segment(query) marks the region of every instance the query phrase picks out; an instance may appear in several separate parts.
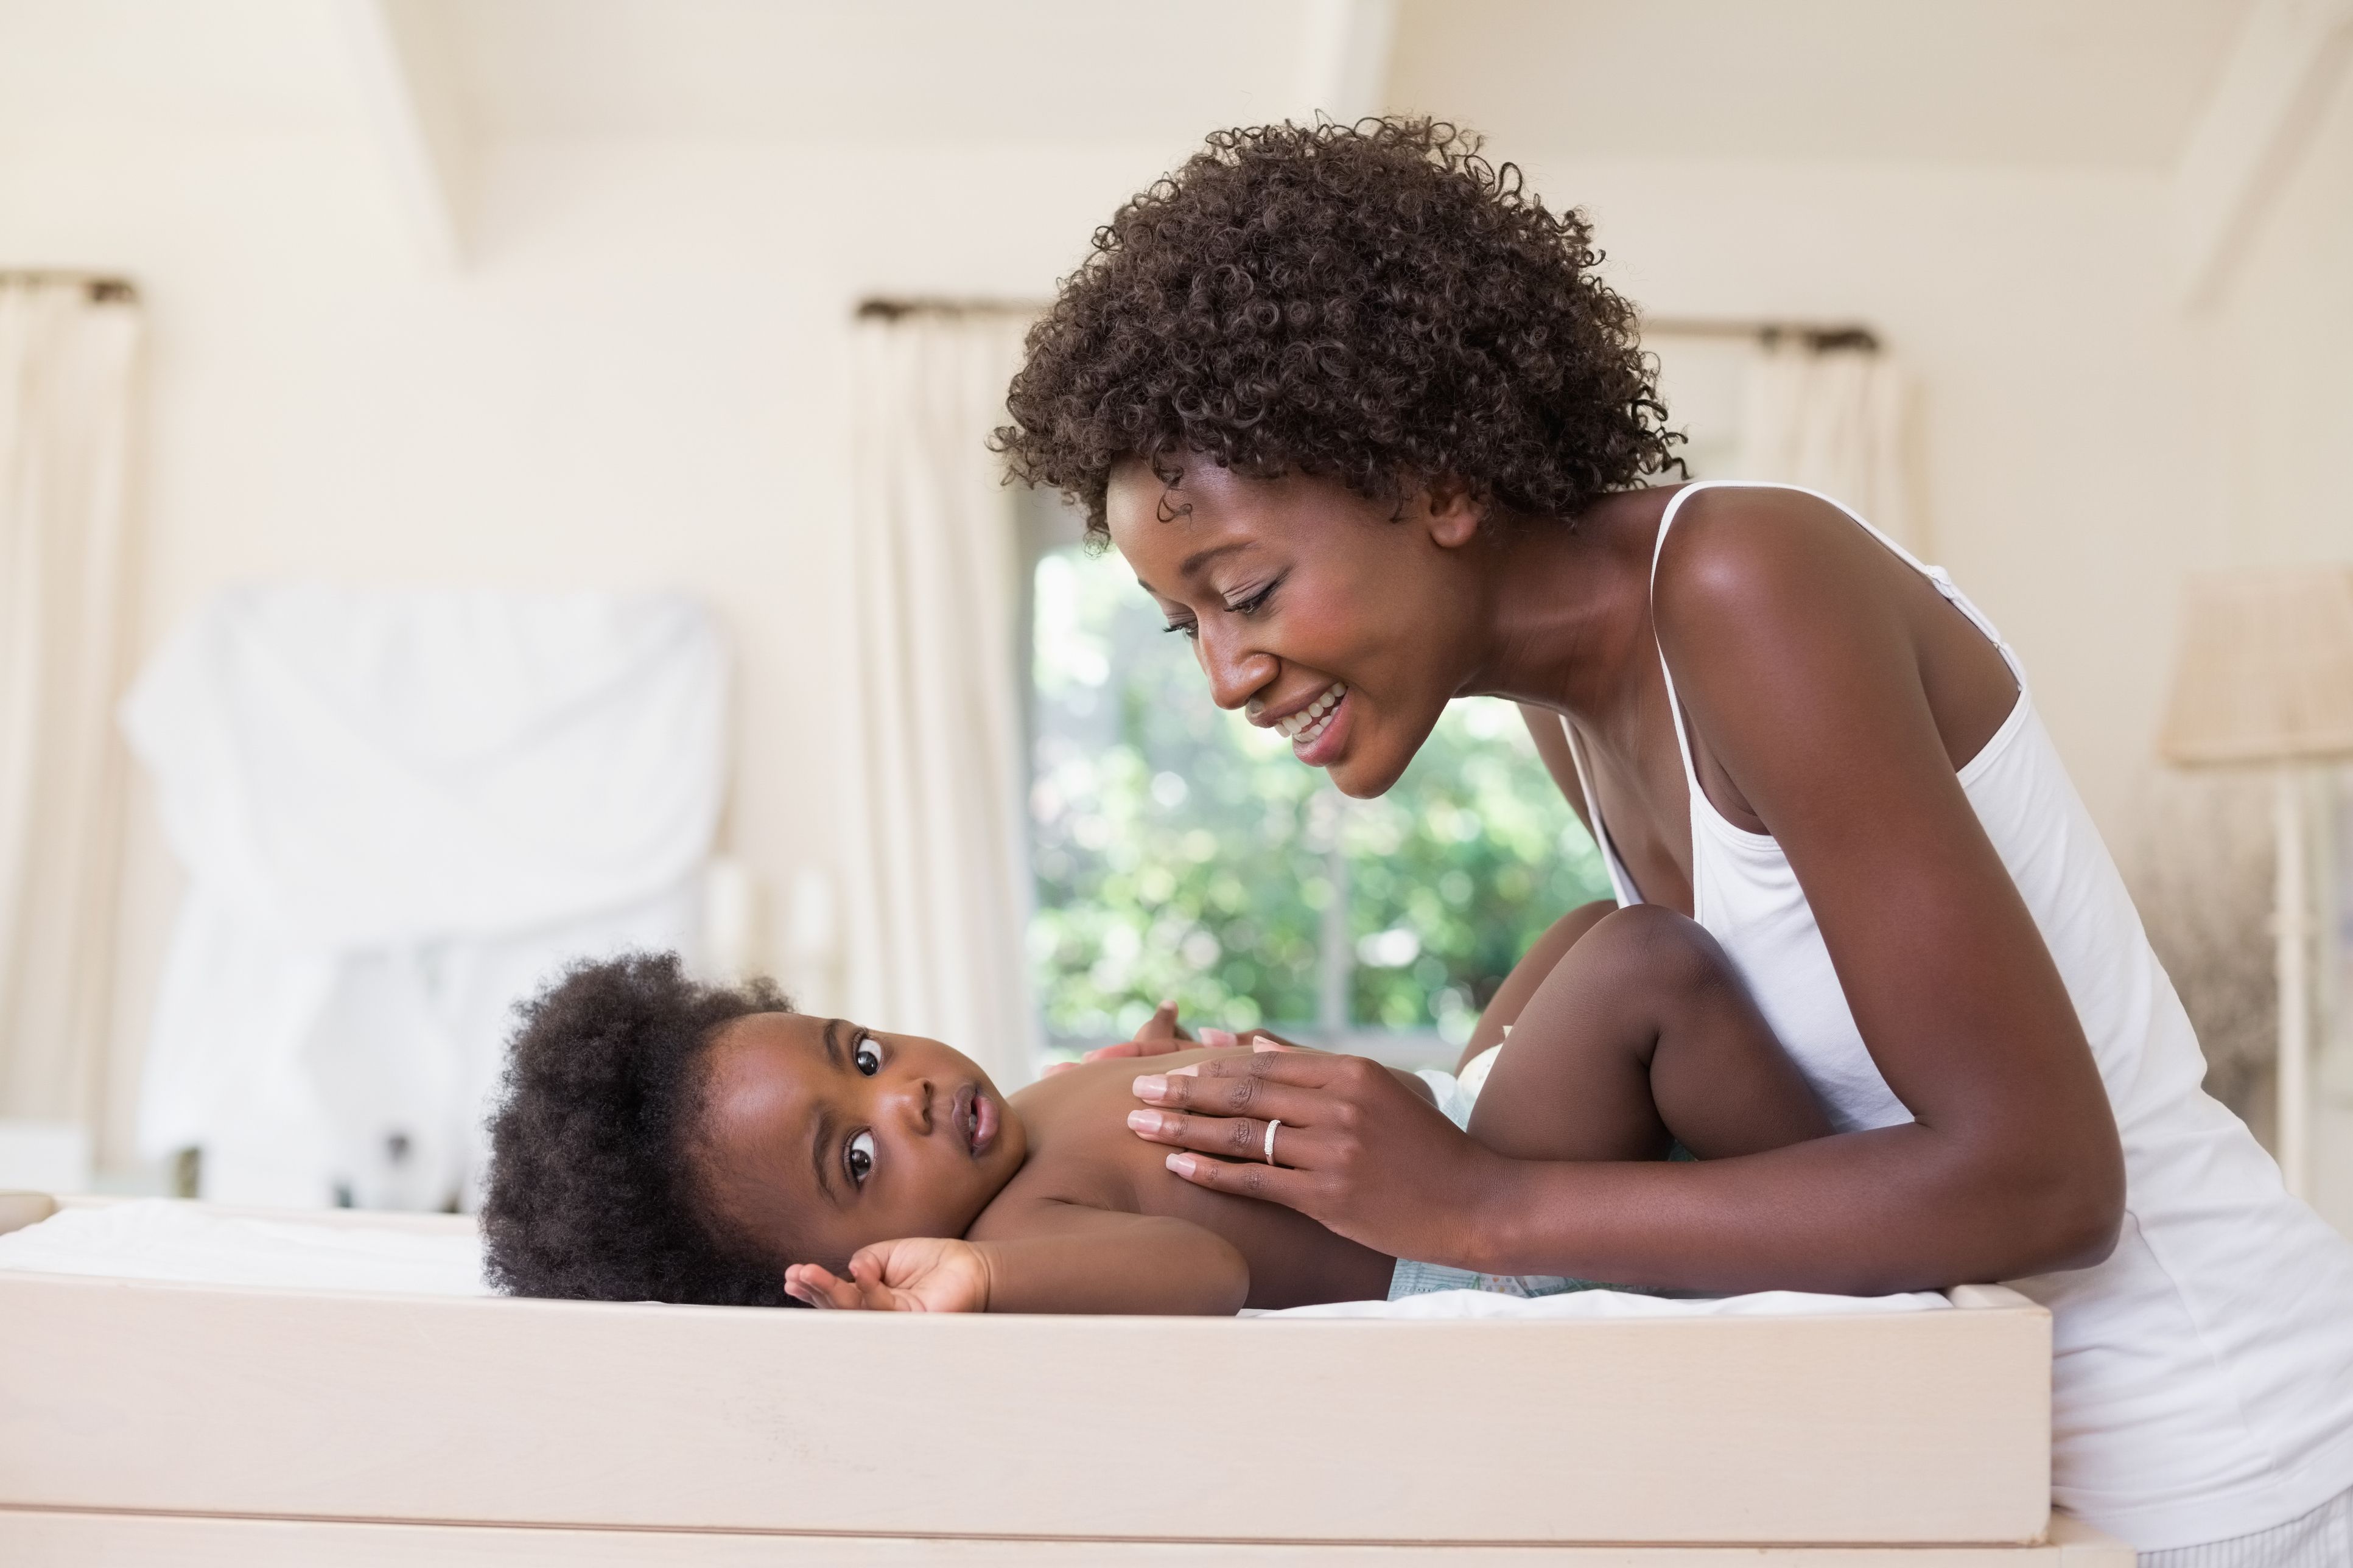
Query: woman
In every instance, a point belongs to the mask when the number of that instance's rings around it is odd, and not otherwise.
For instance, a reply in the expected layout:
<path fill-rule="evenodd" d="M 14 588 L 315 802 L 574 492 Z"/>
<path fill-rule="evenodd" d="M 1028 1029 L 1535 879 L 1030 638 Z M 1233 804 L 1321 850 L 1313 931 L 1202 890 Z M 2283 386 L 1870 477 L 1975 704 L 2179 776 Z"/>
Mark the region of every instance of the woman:
<path fill-rule="evenodd" d="M 1393 1081 L 1344 1058 L 1265 1053 L 1142 1080 L 1187 1179 L 1291 1206 L 1377 1250 L 1498 1273 L 1548 1273 L 1707 1290 L 1894 1291 L 2006 1279 L 2054 1310 L 2055 1500 L 2167 1563 L 2340 1564 L 2353 1553 L 2353 1251 L 2292 1197 L 2242 1126 L 2203 1093 L 2197 1041 L 2032 706 L 2018 663 L 1965 597 L 1824 498 L 1776 487 L 1645 485 L 1676 465 L 1630 306 L 1603 284 L 1582 216 L 1551 213 L 1451 128 L 1417 121 L 1229 132 L 1118 213 L 1031 337 L 999 439 L 1018 477 L 1076 495 L 1198 654 L 1216 701 L 1290 735 L 1296 755 L 1358 798 L 1390 787 L 1454 697 L 1510 697 L 1606 855 L 1619 902 L 1654 901 L 1694 917 L 1723 943 L 1831 1118 L 1833 1135 L 1769 1152 L 1692 1164 L 1512 1162 L 1483 1152 Z M 1510 980 L 1472 1045 L 1491 1042 L 1595 915 L 1583 910 L 1556 927 Z M 1211 1158 L 1279 1119 L 1281 1164 Z"/>

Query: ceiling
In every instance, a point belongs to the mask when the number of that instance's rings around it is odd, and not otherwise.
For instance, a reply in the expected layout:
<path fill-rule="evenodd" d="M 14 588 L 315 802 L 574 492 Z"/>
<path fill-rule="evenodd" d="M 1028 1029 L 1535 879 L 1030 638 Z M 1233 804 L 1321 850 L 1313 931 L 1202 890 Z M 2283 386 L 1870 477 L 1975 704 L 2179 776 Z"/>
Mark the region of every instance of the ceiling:
<path fill-rule="evenodd" d="M 1399 0 L 1386 98 L 1392 107 L 1438 112 L 1487 131 L 1499 152 L 1559 156 L 1851 157 L 2165 168 L 2178 157 L 2252 0 Z M 480 137 L 670 136 L 758 140 L 826 146 L 1189 141 L 1207 127 L 1297 113 L 1311 0 L 1193 0 L 1159 5 L 1072 0 L 404 0 L 435 23 L 465 119 Z M 145 127 L 182 133 L 351 130 L 361 121 L 337 0 L 0 0 L 0 135 L 13 140 Z"/>
<path fill-rule="evenodd" d="M 1391 107 L 1464 116 L 1498 145 L 1606 155 L 1838 157 L 2171 167 L 2213 89 L 2252 0 L 1674 0 L 1672 5 L 1603 0 L 1409 0 L 1400 14 L 1388 94 Z"/>

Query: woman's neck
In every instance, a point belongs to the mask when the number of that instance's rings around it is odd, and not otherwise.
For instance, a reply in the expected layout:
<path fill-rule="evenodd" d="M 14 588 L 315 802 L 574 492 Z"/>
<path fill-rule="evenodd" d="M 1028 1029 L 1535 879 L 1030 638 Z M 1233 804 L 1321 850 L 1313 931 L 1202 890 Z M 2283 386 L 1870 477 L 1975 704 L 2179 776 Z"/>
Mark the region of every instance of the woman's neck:
<path fill-rule="evenodd" d="M 1646 679 L 1654 645 L 1650 609 L 1650 572 L 1659 521 L 1671 491 L 1660 488 L 1606 495 L 1573 521 L 1546 517 L 1505 519 L 1489 557 L 1489 645 L 1463 694 L 1490 695 L 1559 710 L 1592 724 L 1621 708 L 1628 694 Z"/>

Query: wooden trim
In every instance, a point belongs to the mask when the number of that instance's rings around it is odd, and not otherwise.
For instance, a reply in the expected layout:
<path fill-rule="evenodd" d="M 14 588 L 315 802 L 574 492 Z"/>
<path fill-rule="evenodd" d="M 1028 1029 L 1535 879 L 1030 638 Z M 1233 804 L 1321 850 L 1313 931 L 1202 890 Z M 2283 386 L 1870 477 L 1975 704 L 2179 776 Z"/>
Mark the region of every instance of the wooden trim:
<path fill-rule="evenodd" d="M 2131 1548 L 2062 1517 L 2046 1544 L 2012 1547 L 1634 1546 L 1470 1547 L 1398 1543 L 1341 1546 L 1255 1542 L 1122 1542 L 525 1529 L 0 1510 L 0 1557 L 19 1568 L 142 1568 L 165 1561 L 184 1568 L 406 1568 L 423 1563 L 480 1564 L 493 1568 L 2134 1568 Z"/>
<path fill-rule="evenodd" d="M 925 1561 L 1003 1562 L 1002 1542 L 1254 1541 L 1511 1546 L 1577 1543 L 2039 1545 L 2048 1527 L 2050 1314 L 2003 1287 L 1962 1287 L 1953 1311 L 1787 1317 L 1424 1321 L 883 1315 L 259 1289 L 0 1271 L 0 1509 L 480 1527 L 838 1537 L 995 1537 Z M 449 1227 L 463 1218 L 338 1212 L 271 1217 L 352 1227 Z M 0 1197 L 0 1228 L 24 1222 L 53 1199 Z"/>
<path fill-rule="evenodd" d="M 0 1504 L 496 1523 L 1033 1536 L 1473 1542 L 2034 1542 L 2048 1520 L 2048 1316 L 2038 1308 L 1810 1318 L 1422 1321 L 908 1316 L 254 1290 L 26 1274 L 0 1281 Z"/>

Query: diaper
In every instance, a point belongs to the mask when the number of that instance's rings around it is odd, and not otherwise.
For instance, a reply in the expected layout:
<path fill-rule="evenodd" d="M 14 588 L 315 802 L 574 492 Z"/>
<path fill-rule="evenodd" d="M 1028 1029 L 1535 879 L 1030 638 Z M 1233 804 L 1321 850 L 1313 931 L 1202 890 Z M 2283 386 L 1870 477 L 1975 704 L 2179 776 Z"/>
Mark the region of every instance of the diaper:
<path fill-rule="evenodd" d="M 1387 1300 L 1394 1301 L 1406 1297 L 1453 1290 L 1473 1290 L 1523 1298 L 1553 1296 L 1585 1290 L 1603 1289 L 1651 1294 L 1637 1288 L 1554 1276 L 1485 1274 L 1452 1267 L 1401 1258 L 1396 1263 Z M 1493 1047 L 1464 1064 L 1460 1076 L 1437 1069 L 1419 1069 L 1418 1076 L 1431 1089 L 1437 1108 L 1466 1131 L 1472 1109 L 1501 1051 Z M 1677 1145 L 1669 1157 L 1688 1160 L 1691 1156 Z"/>

